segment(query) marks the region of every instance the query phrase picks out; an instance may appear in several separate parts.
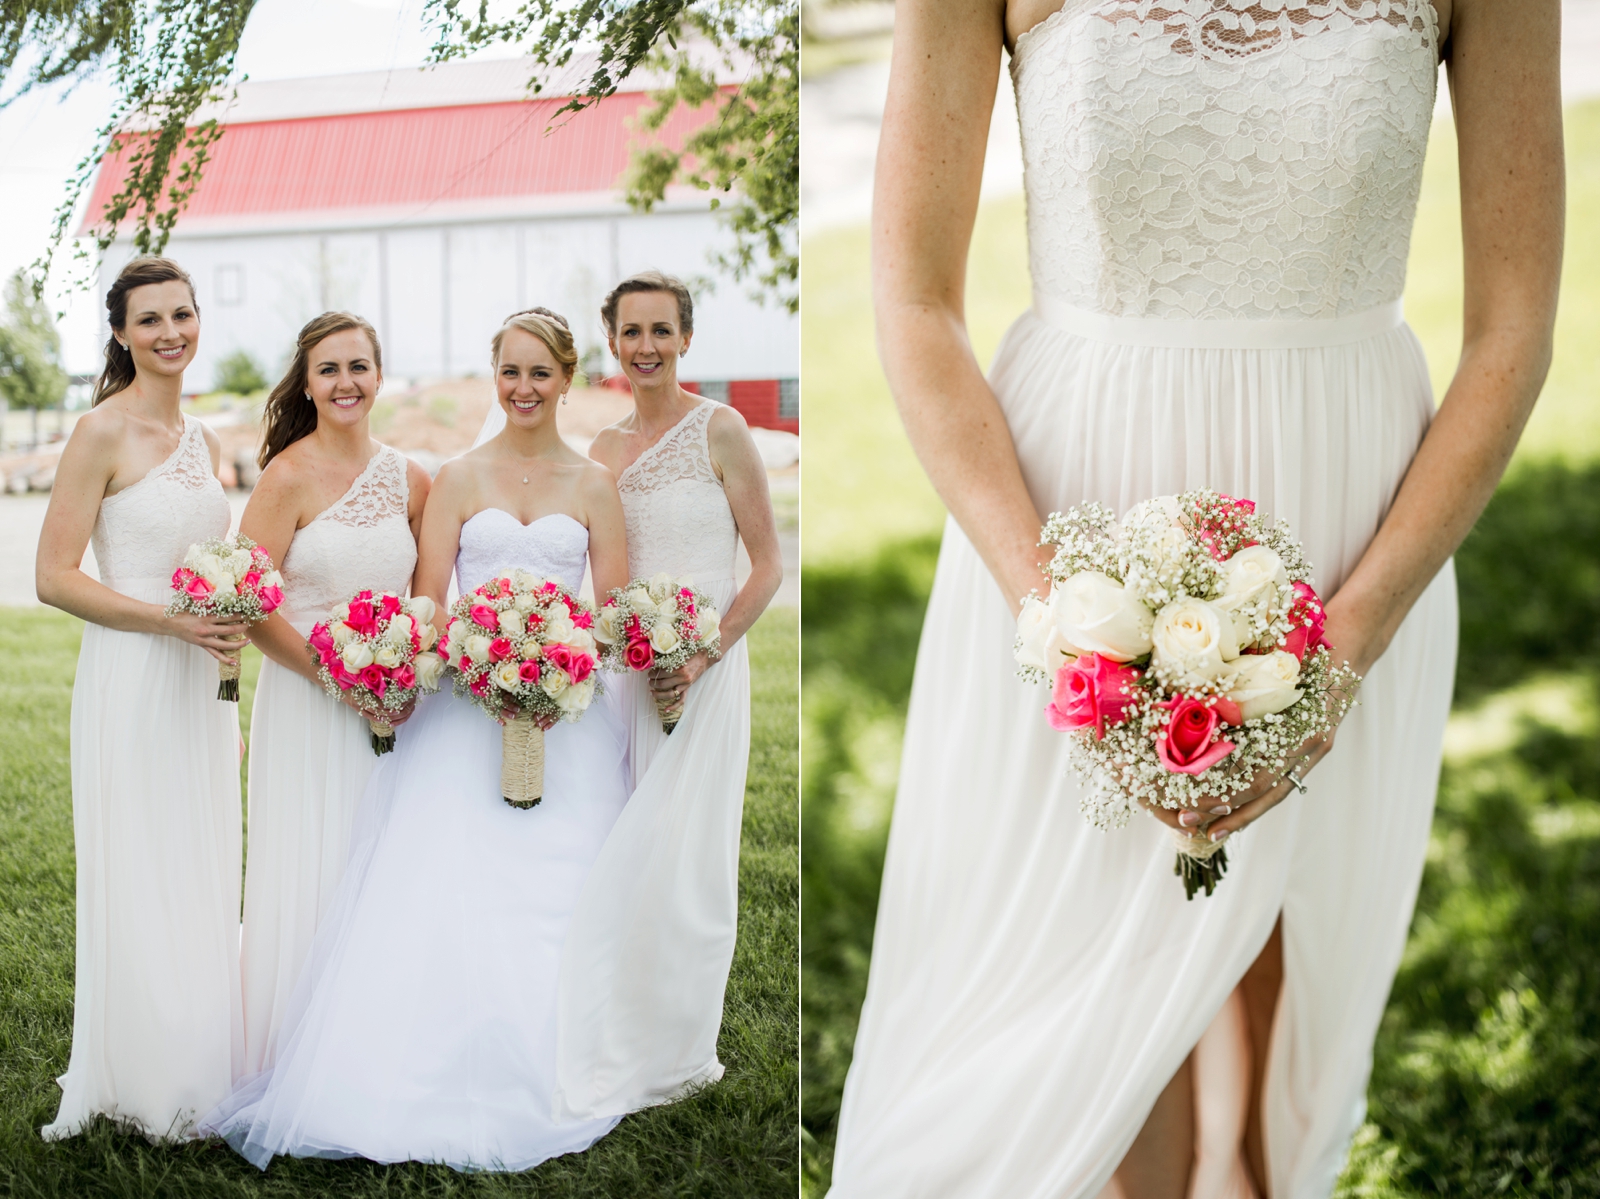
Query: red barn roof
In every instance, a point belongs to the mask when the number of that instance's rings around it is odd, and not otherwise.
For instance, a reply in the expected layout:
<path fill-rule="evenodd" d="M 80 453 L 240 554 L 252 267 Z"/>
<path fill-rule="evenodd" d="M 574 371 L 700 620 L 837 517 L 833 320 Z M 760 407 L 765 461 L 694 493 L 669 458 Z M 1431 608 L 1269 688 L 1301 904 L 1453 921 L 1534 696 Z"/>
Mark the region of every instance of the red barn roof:
<path fill-rule="evenodd" d="M 402 223 L 444 217 L 452 212 L 547 208 L 561 198 L 610 193 L 612 203 L 633 145 L 642 139 L 634 119 L 650 101 L 643 91 L 613 95 L 584 110 L 555 117 L 565 98 L 505 101 L 227 123 L 179 224 L 179 231 L 203 232 L 265 225 L 279 227 L 366 218 Z M 102 162 L 80 235 L 90 229 L 125 176 L 124 154 L 118 152 Z M 676 111 L 661 132 L 660 140 L 673 146 L 714 115 L 712 105 L 694 112 Z"/>

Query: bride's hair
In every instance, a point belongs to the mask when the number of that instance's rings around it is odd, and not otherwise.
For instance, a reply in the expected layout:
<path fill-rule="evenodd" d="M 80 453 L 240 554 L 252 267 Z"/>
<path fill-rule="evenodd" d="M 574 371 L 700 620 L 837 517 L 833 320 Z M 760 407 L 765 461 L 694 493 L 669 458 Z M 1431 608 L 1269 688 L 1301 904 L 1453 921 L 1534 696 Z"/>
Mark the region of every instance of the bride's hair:
<path fill-rule="evenodd" d="M 141 256 L 132 259 L 124 266 L 108 292 L 105 301 L 112 335 L 104 348 L 105 365 L 93 392 L 91 407 L 127 388 L 134 380 L 136 372 L 130 350 L 119 342 L 116 335 L 126 328 L 128 294 L 135 288 L 146 285 L 172 281 L 182 282 L 188 287 L 196 314 L 200 308 L 194 300 L 194 287 L 190 277 L 178 263 L 165 257 Z"/>
<path fill-rule="evenodd" d="M 666 292 L 674 297 L 678 306 L 680 332 L 693 333 L 693 298 L 687 286 L 679 279 L 657 270 L 647 270 L 631 276 L 619 283 L 606 295 L 601 308 L 602 321 L 608 337 L 615 335 L 618 306 L 623 295 L 647 292 Z"/>
<path fill-rule="evenodd" d="M 561 315 L 543 307 L 536 307 L 510 315 L 491 339 L 491 363 L 497 367 L 504 336 L 512 328 L 520 329 L 543 342 L 570 377 L 574 372 L 579 359 L 567 320 Z"/>
<path fill-rule="evenodd" d="M 360 329 L 370 341 L 374 363 L 381 374 L 382 366 L 381 344 L 373 326 L 362 317 L 346 312 L 326 312 L 312 319 L 301 330 L 297 338 L 295 355 L 281 380 L 272 390 L 265 404 L 263 442 L 257 461 L 262 468 L 290 445 L 314 431 L 317 426 L 316 407 L 306 398 L 310 355 L 318 344 L 331 335 L 352 329 Z"/>

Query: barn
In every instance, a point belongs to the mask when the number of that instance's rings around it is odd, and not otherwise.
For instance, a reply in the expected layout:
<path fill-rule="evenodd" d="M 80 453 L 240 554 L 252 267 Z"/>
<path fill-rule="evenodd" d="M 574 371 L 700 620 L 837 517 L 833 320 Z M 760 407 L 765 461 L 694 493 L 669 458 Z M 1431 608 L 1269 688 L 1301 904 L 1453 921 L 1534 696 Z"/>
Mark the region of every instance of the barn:
<path fill-rule="evenodd" d="M 652 266 L 686 278 L 697 291 L 696 333 L 679 375 L 703 394 L 732 403 L 755 424 L 798 431 L 798 319 L 717 271 L 712 257 L 732 241 L 704 192 L 676 187 L 648 214 L 629 209 L 619 189 L 653 80 L 636 75 L 629 88 L 577 113 L 557 114 L 566 97 L 526 94 L 531 62 L 513 59 L 241 85 L 220 118 L 226 129 L 165 250 L 191 271 L 202 305 L 204 338 L 190 377 L 203 390 L 223 358 L 244 349 L 272 375 L 287 362 L 300 325 L 325 309 L 349 309 L 370 319 L 382 338 L 388 380 L 410 382 L 488 373 L 488 340 L 505 315 L 537 303 L 567 315 L 591 375 L 612 370 L 598 315 L 601 297 L 617 279 Z M 122 162 L 113 155 L 102 164 L 87 212 L 99 214 L 121 178 Z M 103 289 L 134 251 L 125 237 L 109 248 L 100 265 Z M 712 113 L 675 113 L 660 136 L 671 145 Z"/>

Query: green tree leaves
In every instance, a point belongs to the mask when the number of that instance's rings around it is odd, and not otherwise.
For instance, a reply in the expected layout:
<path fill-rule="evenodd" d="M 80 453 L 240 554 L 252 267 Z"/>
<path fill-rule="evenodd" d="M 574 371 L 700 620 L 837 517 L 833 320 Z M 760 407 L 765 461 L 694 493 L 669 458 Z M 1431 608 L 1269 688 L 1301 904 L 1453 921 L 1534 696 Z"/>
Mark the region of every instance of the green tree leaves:
<path fill-rule="evenodd" d="M 25 273 L 19 270 L 6 282 L 4 295 L 5 315 L 0 327 L 0 395 L 12 406 L 37 411 L 55 406 L 64 399 L 69 379 L 60 366 L 60 337 L 46 307 L 32 295 Z"/>

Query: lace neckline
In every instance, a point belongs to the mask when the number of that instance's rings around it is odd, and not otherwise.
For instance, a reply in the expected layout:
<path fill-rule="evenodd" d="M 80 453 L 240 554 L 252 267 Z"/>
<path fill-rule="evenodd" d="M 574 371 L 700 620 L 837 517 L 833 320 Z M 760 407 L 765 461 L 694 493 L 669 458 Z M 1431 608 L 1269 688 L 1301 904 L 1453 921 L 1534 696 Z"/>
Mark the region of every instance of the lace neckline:
<path fill-rule="evenodd" d="M 388 454 L 393 452 L 390 447 L 380 444 L 379 449 L 371 455 L 366 464 L 347 489 L 338 499 L 318 513 L 302 528 L 308 528 L 347 504 L 360 490 L 371 474 Z"/>
<path fill-rule="evenodd" d="M 162 462 L 152 468 L 142 477 L 118 492 L 103 497 L 102 504 L 117 501 L 143 485 L 164 474 L 175 464 L 184 452 L 192 434 L 199 424 L 197 419 L 187 414 L 180 414 L 184 422 L 184 427 L 176 447 Z"/>
<path fill-rule="evenodd" d="M 588 527 L 571 515 L 563 512 L 550 513 L 536 518 L 532 521 L 525 524 L 509 511 L 495 506 L 490 506 L 475 513 L 462 524 L 463 529 L 473 521 L 490 513 L 498 513 L 517 524 L 522 530 L 529 530 L 546 521 L 560 518 L 566 520 L 587 534 Z"/>
<path fill-rule="evenodd" d="M 1253 4 L 1235 0 L 1116 0 L 1105 20 L 1112 22 L 1118 18 L 1146 18 L 1179 27 L 1175 32 L 1179 38 L 1190 39 L 1187 53 L 1207 58 L 1217 57 L 1204 45 L 1194 45 L 1192 40 L 1209 20 L 1229 17 L 1229 24 L 1250 22 L 1249 38 L 1254 41 L 1257 27 L 1279 24 L 1253 18 L 1248 10 L 1282 8 L 1285 20 L 1289 8 L 1326 10 L 1320 14 L 1306 12 L 1306 22 L 1324 23 L 1334 14 L 1344 14 L 1355 24 L 1387 19 L 1370 0 L 1302 0 L 1299 5 L 1280 0 L 1253 0 Z M 1086 11 L 1095 0 L 1063 0 L 1062 5 L 1019 35 L 1011 55 L 1011 70 L 1016 71 L 1035 45 L 1073 17 Z M 1438 50 L 1439 16 L 1432 0 L 1413 0 L 1423 20 L 1423 41 Z M 1275 49 L 1306 35 L 1296 32 L 1285 38 L 1247 42 L 1223 58 L 1241 58 Z M 1408 7 L 1403 0 L 1394 0 L 1396 7 Z M 1199 7 L 1207 11 L 1198 15 L 1193 10 Z"/>
<path fill-rule="evenodd" d="M 649 459 L 674 439 L 675 434 L 703 409 L 713 406 L 711 401 L 703 401 L 694 406 L 677 422 L 663 433 L 622 471 L 618 478 L 619 484 Z"/>

